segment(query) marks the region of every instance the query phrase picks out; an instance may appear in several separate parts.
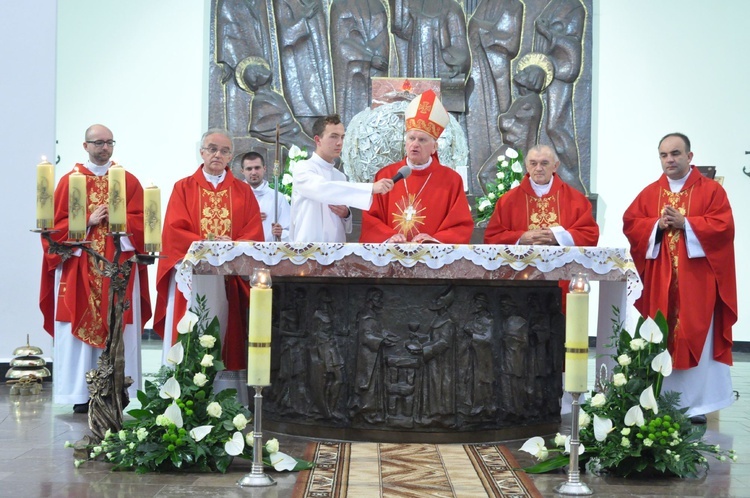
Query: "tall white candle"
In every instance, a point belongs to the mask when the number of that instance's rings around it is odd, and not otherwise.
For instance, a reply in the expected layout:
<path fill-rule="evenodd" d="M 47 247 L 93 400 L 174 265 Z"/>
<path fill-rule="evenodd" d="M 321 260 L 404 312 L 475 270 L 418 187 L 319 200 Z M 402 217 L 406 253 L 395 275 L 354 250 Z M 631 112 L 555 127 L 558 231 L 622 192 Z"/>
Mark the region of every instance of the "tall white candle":
<path fill-rule="evenodd" d="M 162 228 L 161 219 L 161 212 L 160 189 L 153 185 L 149 185 L 144 191 L 144 235 L 145 251 L 151 253 L 161 251 Z"/>
<path fill-rule="evenodd" d="M 70 240 L 79 241 L 85 239 L 87 226 L 87 198 L 86 177 L 76 170 L 69 175 L 69 194 L 68 217 L 68 236 Z"/>
<path fill-rule="evenodd" d="M 581 393 L 587 391 L 588 345 L 589 285 L 586 275 L 580 274 L 570 282 L 570 292 L 566 297 L 565 374 L 565 391 L 570 392 Z"/>
<path fill-rule="evenodd" d="M 266 269 L 255 269 L 251 284 L 249 310 L 249 319 L 247 384 L 253 386 L 270 386 L 271 342 L 271 329 L 272 295 L 270 272 Z"/>
<path fill-rule="evenodd" d="M 125 172 L 123 167 L 117 164 L 113 164 L 108 171 L 108 212 L 109 230 L 112 232 L 126 232 L 126 227 L 127 198 Z"/>
<path fill-rule="evenodd" d="M 36 228 L 44 230 L 52 228 L 54 221 L 54 166 L 43 157 L 42 160 L 37 166 L 37 190 L 36 213 Z"/>

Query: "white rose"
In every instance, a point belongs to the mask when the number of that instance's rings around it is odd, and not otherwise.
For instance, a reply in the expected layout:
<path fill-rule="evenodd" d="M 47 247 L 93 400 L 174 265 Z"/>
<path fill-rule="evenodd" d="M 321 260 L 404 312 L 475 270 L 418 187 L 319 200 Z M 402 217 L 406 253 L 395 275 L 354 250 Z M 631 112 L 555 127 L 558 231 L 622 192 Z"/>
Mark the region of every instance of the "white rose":
<path fill-rule="evenodd" d="M 288 185 L 292 183 L 293 181 L 292 175 L 285 173 L 283 176 L 281 181 L 282 185 Z"/>
<path fill-rule="evenodd" d="M 631 359 L 627 354 L 622 354 L 617 358 L 618 364 L 622 366 L 626 366 L 630 365 L 632 360 Z"/>
<path fill-rule="evenodd" d="M 597 393 L 592 399 L 590 403 L 591 407 L 599 407 L 603 406 L 606 402 L 606 396 L 602 393 Z"/>
<path fill-rule="evenodd" d="M 254 445 L 254 431 L 250 431 L 245 437 L 246 441 L 246 444 L 251 447 L 255 446 Z"/>
<path fill-rule="evenodd" d="M 201 346 L 205 348 L 213 348 L 217 339 L 215 337 L 211 335 L 206 334 L 202 336 L 201 336 L 199 341 Z"/>
<path fill-rule="evenodd" d="M 502 161 L 501 162 L 501 167 L 507 168 L 509 166 L 509 162 L 506 160 Z"/>
<path fill-rule="evenodd" d="M 270 453 L 275 453 L 279 451 L 279 444 L 278 439 L 274 438 L 268 441 L 267 441 L 265 445 L 265 449 Z"/>
<path fill-rule="evenodd" d="M 628 436 L 630 433 L 632 428 L 626 427 L 621 430 L 621 434 L 624 436 Z"/>
<path fill-rule="evenodd" d="M 501 171 L 497 173 L 496 177 L 499 179 L 503 179 L 505 175 L 505 173 Z"/>
<path fill-rule="evenodd" d="M 237 430 L 243 430 L 247 425 L 248 421 L 244 415 L 242 414 L 237 414 L 233 419 L 232 421 Z"/>
<path fill-rule="evenodd" d="M 579 427 L 581 428 L 585 428 L 591 423 L 591 419 L 590 415 L 586 412 L 581 410 L 579 418 Z"/>
<path fill-rule="evenodd" d="M 496 194 L 492 193 L 489 193 L 488 195 L 488 199 L 493 200 L 495 200 L 497 198 Z"/>
<path fill-rule="evenodd" d="M 208 405 L 206 410 L 208 415 L 215 418 L 219 418 L 222 414 L 222 408 L 220 404 L 216 402 L 213 402 Z"/>
<path fill-rule="evenodd" d="M 206 375 L 200 372 L 199 372 L 194 375 L 193 380 L 194 384 L 198 387 L 202 387 L 207 383 L 207 379 Z"/>
<path fill-rule="evenodd" d="M 640 338 L 635 338 L 637 339 L 633 339 L 630 343 L 630 346 L 633 351 L 637 351 L 642 350 L 644 349 L 646 345 L 646 341 L 644 339 Z"/>
<path fill-rule="evenodd" d="M 618 373 L 613 376 L 613 383 L 616 387 L 620 387 L 626 384 L 627 380 L 626 376 L 622 373 Z"/>
<path fill-rule="evenodd" d="M 497 161 L 500 162 L 505 161 L 506 158 L 505 155 L 500 155 L 497 157 Z"/>
<path fill-rule="evenodd" d="M 214 359 L 213 355 L 207 354 L 205 354 L 200 363 L 201 366 L 206 367 L 212 367 Z"/>
<path fill-rule="evenodd" d="M 626 437 L 622 437 L 621 440 L 621 446 L 625 447 L 626 448 L 630 447 L 631 443 L 629 439 Z"/>
<path fill-rule="evenodd" d="M 519 157 L 518 152 L 511 148 L 507 148 L 505 152 L 505 155 L 510 158 L 513 159 L 517 158 Z"/>
<path fill-rule="evenodd" d="M 567 437 L 559 433 L 557 433 L 554 439 L 554 442 L 555 446 L 560 447 L 564 447 L 567 439 Z"/>
<path fill-rule="evenodd" d="M 502 184 L 498 184 L 497 189 L 500 193 L 501 192 L 505 190 L 505 185 L 501 183 Z"/>

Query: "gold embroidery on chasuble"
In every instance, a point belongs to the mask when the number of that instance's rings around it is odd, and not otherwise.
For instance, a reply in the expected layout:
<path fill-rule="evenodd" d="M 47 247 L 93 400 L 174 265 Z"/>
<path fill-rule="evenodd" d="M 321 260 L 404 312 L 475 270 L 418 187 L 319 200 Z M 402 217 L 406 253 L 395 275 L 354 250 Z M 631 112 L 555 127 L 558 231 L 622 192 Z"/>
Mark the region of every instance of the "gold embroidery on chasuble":
<path fill-rule="evenodd" d="M 102 266 L 93 258 L 86 255 L 89 291 L 86 297 L 86 306 L 78 326 L 73 332 L 74 336 L 86 343 L 96 347 L 105 347 L 108 329 L 104 319 L 104 311 L 102 299 L 103 283 Z M 92 213 L 97 207 L 108 203 L 108 176 L 87 176 L 87 214 Z M 87 240 L 91 242 L 91 248 L 101 255 L 105 254 L 108 223 L 104 222 L 89 228 Z M 78 289 L 77 292 L 85 292 L 85 289 Z"/>
<path fill-rule="evenodd" d="M 412 231 L 419 233 L 419 226 L 423 225 L 426 216 L 422 215 L 426 208 L 421 206 L 421 200 L 417 199 L 417 194 L 409 193 L 396 202 L 396 212 L 392 214 L 395 226 L 398 231 L 408 237 Z"/>
<path fill-rule="evenodd" d="M 231 218 L 231 198 L 229 190 L 213 191 L 201 189 L 201 211 L 200 227 L 201 235 L 206 239 L 218 236 L 231 236 L 232 225 Z"/>
<path fill-rule="evenodd" d="M 682 230 L 676 229 L 669 229 L 664 232 L 662 242 L 665 246 L 671 265 L 671 277 L 668 292 L 668 305 L 667 318 L 670 332 L 669 339 L 672 355 L 677 354 L 674 350 L 675 339 L 681 337 L 681 327 L 679 319 L 680 310 L 678 273 L 679 267 L 679 242 L 682 236 Z M 684 216 L 688 214 L 692 188 L 679 192 L 673 192 L 663 188 L 659 201 L 659 208 L 658 212 L 660 216 L 666 206 L 671 206 L 676 209 Z"/>
<path fill-rule="evenodd" d="M 527 228 L 530 230 L 559 226 L 559 208 L 557 200 L 557 196 L 552 196 L 538 197 L 527 195 L 527 210 L 529 223 Z"/>

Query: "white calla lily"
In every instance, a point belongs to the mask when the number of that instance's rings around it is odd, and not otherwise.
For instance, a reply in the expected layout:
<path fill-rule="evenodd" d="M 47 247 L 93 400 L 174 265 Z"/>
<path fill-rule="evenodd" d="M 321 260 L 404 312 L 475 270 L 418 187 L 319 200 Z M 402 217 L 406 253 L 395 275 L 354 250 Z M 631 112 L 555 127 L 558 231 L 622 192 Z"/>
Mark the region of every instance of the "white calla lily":
<path fill-rule="evenodd" d="M 654 393 L 653 389 L 653 385 L 651 385 L 641 393 L 640 398 L 640 404 L 643 408 L 647 410 L 649 409 L 653 410 L 654 414 L 658 414 L 658 405 Z"/>
<path fill-rule="evenodd" d="M 225 449 L 226 453 L 232 456 L 236 456 L 240 454 L 244 449 L 245 445 L 245 441 L 242 433 L 238 431 L 234 433 L 231 439 L 225 443 Z"/>
<path fill-rule="evenodd" d="M 614 429 L 612 420 L 607 418 L 602 418 L 595 414 L 594 415 L 594 429 L 595 439 L 600 442 L 604 441 L 609 433 L 613 431 Z"/>
<path fill-rule="evenodd" d="M 303 155 L 303 154 L 300 148 L 296 145 L 293 145 L 289 148 L 288 155 L 291 158 L 295 158 Z"/>
<path fill-rule="evenodd" d="M 164 416 L 178 428 L 182 428 L 183 424 L 182 414 L 180 408 L 174 400 L 166 410 L 165 409 Z"/>
<path fill-rule="evenodd" d="M 635 405 L 628 410 L 624 418 L 625 425 L 629 427 L 634 425 L 638 427 L 643 426 L 645 422 L 643 411 L 639 405 Z"/>
<path fill-rule="evenodd" d="M 178 342 L 172 346 L 169 351 L 166 360 L 168 364 L 177 365 L 181 364 L 184 358 L 184 348 L 181 342 Z"/>
<path fill-rule="evenodd" d="M 651 367 L 654 371 L 659 372 L 665 377 L 671 375 L 673 366 L 672 365 L 672 360 L 671 356 L 667 350 L 663 351 L 654 357 L 651 363 Z"/>
<path fill-rule="evenodd" d="M 663 335 L 660 329 L 654 320 L 649 316 L 642 324 L 639 332 L 640 332 L 641 337 L 651 343 L 661 343 L 663 339 Z"/>
<path fill-rule="evenodd" d="M 163 384 L 159 392 L 159 396 L 163 399 L 176 399 L 180 397 L 181 393 L 181 389 L 179 383 L 173 375 Z"/>
<path fill-rule="evenodd" d="M 515 149 L 509 147 L 509 148 L 506 149 L 505 154 L 508 157 L 512 159 L 518 158 L 519 156 L 518 152 L 514 150 Z"/>
<path fill-rule="evenodd" d="M 199 442 L 209 434 L 214 427 L 211 425 L 202 425 L 204 426 L 199 426 L 192 429 L 189 433 L 190 436 L 194 441 Z"/>
<path fill-rule="evenodd" d="M 522 451 L 529 453 L 538 459 L 542 459 L 548 452 L 545 446 L 544 438 L 537 436 L 535 436 L 526 441 L 520 449 Z"/>
<path fill-rule="evenodd" d="M 192 332 L 193 329 L 197 322 L 198 322 L 199 318 L 196 314 L 191 312 L 192 311 L 187 311 L 180 321 L 178 323 L 176 328 L 179 334 L 184 334 Z"/>
<path fill-rule="evenodd" d="M 292 457 L 284 453 L 280 452 L 276 452 L 269 455 L 269 459 L 271 464 L 275 470 L 280 471 L 291 471 L 296 467 L 297 461 Z"/>

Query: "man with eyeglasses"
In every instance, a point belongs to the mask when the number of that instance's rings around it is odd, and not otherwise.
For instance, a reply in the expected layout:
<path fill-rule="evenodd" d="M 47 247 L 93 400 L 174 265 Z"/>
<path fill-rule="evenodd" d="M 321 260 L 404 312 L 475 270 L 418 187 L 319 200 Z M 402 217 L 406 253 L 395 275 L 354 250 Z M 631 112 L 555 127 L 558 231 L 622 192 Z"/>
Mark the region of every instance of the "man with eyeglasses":
<path fill-rule="evenodd" d="M 106 344 L 108 333 L 108 298 L 109 280 L 98 271 L 98 263 L 88 257 L 87 253 L 78 250 L 63 263 L 59 255 L 47 253 L 47 244 L 43 241 L 45 251 L 40 294 L 40 307 L 44 316 L 44 327 L 54 338 L 54 373 L 53 394 L 55 404 L 73 404 L 74 413 L 87 413 L 89 394 L 85 376 L 88 371 L 96 368 L 97 360 Z M 86 130 L 83 146 L 89 157 L 88 162 L 76 164 L 73 170 L 62 177 L 55 191 L 55 232 L 50 235 L 59 242 L 68 238 L 68 176 L 75 171 L 85 175 L 86 183 L 88 220 L 85 240 L 99 253 L 112 260 L 115 252 L 114 239 L 108 236 L 108 173 L 115 143 L 111 129 L 97 123 Z M 141 336 L 144 323 L 152 316 L 146 267 L 135 264 L 132 269 L 128 285 L 129 308 L 124 311 L 125 374 L 135 381 L 127 391 L 132 400 L 141 385 Z M 126 235 L 120 239 L 122 262 L 135 254 L 144 252 L 143 189 L 135 176 L 126 171 Z"/>
<path fill-rule="evenodd" d="M 162 250 L 157 272 L 157 301 L 153 328 L 164 338 L 163 361 L 177 336 L 175 326 L 190 306 L 176 287 L 174 272 L 193 241 L 202 240 L 231 241 L 245 240 L 264 241 L 264 236 L 259 206 L 249 184 L 234 177 L 229 167 L 233 152 L 233 140 L 224 129 L 210 129 L 202 136 L 200 152 L 203 162 L 193 174 L 176 182 L 166 209 L 162 239 Z M 226 296 L 226 300 L 219 298 L 221 308 L 229 304 L 225 322 L 220 315 L 220 321 L 227 326 L 222 328 L 222 339 L 223 359 L 228 370 L 241 370 L 246 368 L 247 360 L 245 345 L 247 308 L 249 287 L 240 277 L 228 277 L 219 289 L 203 292 L 213 298 L 217 295 Z"/>

